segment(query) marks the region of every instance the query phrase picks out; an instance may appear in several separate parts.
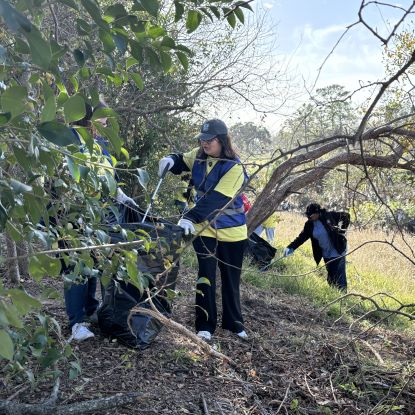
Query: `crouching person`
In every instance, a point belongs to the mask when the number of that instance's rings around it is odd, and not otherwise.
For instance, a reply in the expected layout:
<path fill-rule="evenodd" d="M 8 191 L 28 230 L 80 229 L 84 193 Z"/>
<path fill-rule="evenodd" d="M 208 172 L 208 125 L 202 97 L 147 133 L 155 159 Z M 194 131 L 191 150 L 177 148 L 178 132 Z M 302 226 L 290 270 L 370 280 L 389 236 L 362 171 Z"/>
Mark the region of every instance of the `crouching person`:
<path fill-rule="evenodd" d="M 345 234 L 350 222 L 350 215 L 345 212 L 328 211 L 324 209 L 318 204 L 312 203 L 307 206 L 306 211 L 306 215 L 308 219 L 304 226 L 303 230 L 294 241 L 289 244 L 284 250 L 284 256 L 289 256 L 300 246 L 309 239 L 311 239 L 313 254 L 314 259 L 318 265 L 323 257 L 328 274 L 327 280 L 330 285 L 345 292 L 347 291 L 347 285 L 345 255 L 347 248 L 347 240 Z"/>

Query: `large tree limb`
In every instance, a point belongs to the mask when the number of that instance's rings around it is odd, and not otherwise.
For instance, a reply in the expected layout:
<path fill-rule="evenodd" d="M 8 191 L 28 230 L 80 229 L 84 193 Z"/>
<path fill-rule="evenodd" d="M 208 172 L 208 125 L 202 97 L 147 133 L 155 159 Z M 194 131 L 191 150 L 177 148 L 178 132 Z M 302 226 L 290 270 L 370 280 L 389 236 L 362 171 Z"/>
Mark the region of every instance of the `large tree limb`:
<path fill-rule="evenodd" d="M 281 173 L 286 173 L 288 169 L 281 165 L 274 173 L 271 179 L 267 184 L 257 199 L 253 207 L 248 214 L 248 222 L 249 232 L 256 228 L 263 220 L 271 215 L 285 198 L 291 194 L 320 179 L 330 172 L 336 167 L 343 164 L 360 165 L 364 164 L 360 153 L 350 152 L 345 151 L 330 158 L 322 162 L 311 170 L 292 179 L 281 183 L 287 177 L 283 177 Z M 369 166 L 380 168 L 398 168 L 415 172 L 415 163 L 399 163 L 404 149 L 399 145 L 392 154 L 385 156 L 366 156 L 364 162 Z M 287 161 L 282 164 L 289 164 L 291 170 L 306 161 L 314 160 L 306 157 L 301 158 L 299 155 L 294 162 Z M 327 153 L 327 146 L 323 146 L 313 152 L 316 159 Z"/>

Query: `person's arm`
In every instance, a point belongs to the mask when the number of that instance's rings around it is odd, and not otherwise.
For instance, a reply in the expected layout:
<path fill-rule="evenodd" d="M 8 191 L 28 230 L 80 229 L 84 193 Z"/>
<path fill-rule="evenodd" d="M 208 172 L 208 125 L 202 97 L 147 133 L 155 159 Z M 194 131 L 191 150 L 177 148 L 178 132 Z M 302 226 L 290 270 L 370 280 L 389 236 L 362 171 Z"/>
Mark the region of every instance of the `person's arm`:
<path fill-rule="evenodd" d="M 181 154 L 170 154 L 168 157 L 172 158 L 174 163 L 170 170 L 173 174 L 178 175 L 185 171 L 190 171 L 190 169 L 186 163 L 185 162 L 183 156 L 185 155 Z"/>
<path fill-rule="evenodd" d="M 311 223 L 307 221 L 302 231 L 297 237 L 297 238 L 287 246 L 287 248 L 295 250 L 305 242 L 311 237 Z"/>
<path fill-rule="evenodd" d="M 208 190 L 206 194 L 200 198 L 195 206 L 187 212 L 185 213 L 184 217 L 194 223 L 200 223 L 207 220 L 210 221 L 217 215 L 218 211 L 222 209 L 238 194 L 244 183 L 244 175 L 242 167 L 240 164 L 235 164 L 220 180 L 214 189 Z"/>

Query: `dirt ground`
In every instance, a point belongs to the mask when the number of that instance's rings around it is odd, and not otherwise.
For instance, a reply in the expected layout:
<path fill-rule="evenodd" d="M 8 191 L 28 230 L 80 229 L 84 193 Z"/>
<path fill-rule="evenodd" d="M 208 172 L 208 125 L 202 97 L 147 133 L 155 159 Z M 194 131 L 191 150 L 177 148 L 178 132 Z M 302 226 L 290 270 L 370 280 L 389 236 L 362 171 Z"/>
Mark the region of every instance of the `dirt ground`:
<path fill-rule="evenodd" d="M 66 373 L 62 378 L 59 403 L 64 404 L 130 392 L 140 392 L 144 397 L 133 404 L 95 414 L 129 415 L 142 414 L 199 414 L 203 415 L 244 414 L 258 415 L 277 414 L 415 414 L 415 342 L 402 335 L 377 328 L 354 327 L 351 331 L 348 324 L 332 320 L 302 298 L 288 295 L 278 291 L 264 292 L 243 283 L 242 290 L 242 304 L 249 340 L 244 341 L 220 329 L 215 333 L 213 344 L 217 350 L 230 357 L 237 365 L 232 366 L 217 359 L 204 355 L 198 347 L 187 338 L 164 329 L 150 348 L 144 351 L 131 350 L 101 336 L 98 328 L 94 328 L 96 337 L 73 346 L 82 363 L 82 373 L 76 380 L 70 381 Z M 184 294 L 175 301 L 172 319 L 193 330 L 193 271 L 182 268 L 177 288 Z M 14 399 L 20 402 L 37 403 L 47 399 L 51 392 L 51 384 L 45 383 L 16 395 Z M 65 311 L 62 303 L 57 301 L 48 303 L 47 309 L 65 327 Z M 0 398 L 7 398 L 23 387 L 10 381 L 0 388 Z M 65 328 L 64 335 L 69 338 L 69 330 Z"/>

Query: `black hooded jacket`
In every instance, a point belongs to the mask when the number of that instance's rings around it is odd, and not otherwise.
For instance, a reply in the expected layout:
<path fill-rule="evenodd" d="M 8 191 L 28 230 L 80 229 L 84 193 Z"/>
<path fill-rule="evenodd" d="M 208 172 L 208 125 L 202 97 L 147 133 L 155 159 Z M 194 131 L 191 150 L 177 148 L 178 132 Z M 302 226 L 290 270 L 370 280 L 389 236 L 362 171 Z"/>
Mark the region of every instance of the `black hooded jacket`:
<path fill-rule="evenodd" d="M 328 211 L 321 208 L 319 220 L 321 221 L 325 228 L 333 245 L 339 254 L 341 254 L 346 250 L 347 242 L 345 235 L 346 230 L 350 223 L 350 215 L 345 212 Z M 313 256 L 317 264 L 318 265 L 322 258 L 322 250 L 317 240 L 313 236 L 313 221 L 309 220 L 305 223 L 303 230 L 294 241 L 289 244 L 288 248 L 295 250 L 310 238 L 312 244 Z"/>

